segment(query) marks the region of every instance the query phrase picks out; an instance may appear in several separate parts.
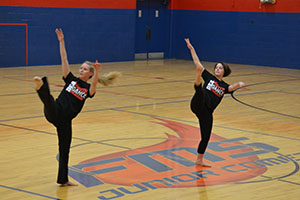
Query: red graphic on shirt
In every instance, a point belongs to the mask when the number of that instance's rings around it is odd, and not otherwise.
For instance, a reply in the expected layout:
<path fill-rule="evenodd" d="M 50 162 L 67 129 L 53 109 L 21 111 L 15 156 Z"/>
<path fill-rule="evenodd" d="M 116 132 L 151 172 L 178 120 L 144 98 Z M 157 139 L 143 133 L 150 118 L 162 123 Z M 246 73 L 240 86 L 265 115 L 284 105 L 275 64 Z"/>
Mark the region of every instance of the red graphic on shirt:
<path fill-rule="evenodd" d="M 223 96 L 225 92 L 225 88 L 224 88 L 220 86 L 219 86 L 218 82 L 214 81 L 215 80 L 210 80 L 210 81 L 206 87 L 206 89 L 212 92 L 219 97 Z"/>

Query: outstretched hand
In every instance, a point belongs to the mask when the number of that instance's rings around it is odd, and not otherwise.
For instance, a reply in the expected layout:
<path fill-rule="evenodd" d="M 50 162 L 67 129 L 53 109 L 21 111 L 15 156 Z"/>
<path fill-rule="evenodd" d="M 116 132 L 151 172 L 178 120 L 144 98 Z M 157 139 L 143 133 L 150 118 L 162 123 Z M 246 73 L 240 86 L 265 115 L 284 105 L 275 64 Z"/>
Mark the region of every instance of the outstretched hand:
<path fill-rule="evenodd" d="M 193 47 L 191 43 L 190 42 L 189 38 L 186 38 L 184 39 L 187 45 L 187 46 L 191 51 L 193 48 Z"/>
<path fill-rule="evenodd" d="M 60 27 L 58 30 L 58 27 L 55 31 L 57 35 L 57 37 L 59 41 L 63 41 L 64 39 L 64 37 L 62 29 Z"/>
<path fill-rule="evenodd" d="M 101 66 L 101 65 L 96 59 L 96 61 L 93 65 L 93 67 L 96 69 L 94 70 L 99 70 Z"/>
<path fill-rule="evenodd" d="M 243 87 L 247 86 L 247 84 L 243 82 L 239 82 L 239 87 Z"/>

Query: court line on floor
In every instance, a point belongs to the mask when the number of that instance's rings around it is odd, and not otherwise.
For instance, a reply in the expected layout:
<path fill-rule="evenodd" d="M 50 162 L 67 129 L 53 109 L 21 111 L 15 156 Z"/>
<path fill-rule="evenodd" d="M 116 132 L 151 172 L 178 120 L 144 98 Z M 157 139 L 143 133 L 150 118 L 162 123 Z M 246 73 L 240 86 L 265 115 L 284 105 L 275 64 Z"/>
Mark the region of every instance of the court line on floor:
<path fill-rule="evenodd" d="M 255 134 L 263 135 L 272 137 L 276 137 L 284 139 L 299 141 L 300 141 L 300 139 L 296 138 L 293 138 L 284 136 L 280 136 L 267 133 L 265 133 L 254 131 L 242 129 L 229 127 L 217 125 L 212 125 L 215 127 L 220 128 L 237 131 L 241 132 L 245 132 Z M 189 123 L 198 124 L 200 123 L 194 121 L 184 120 L 176 118 L 167 117 L 158 115 L 154 115 L 150 114 L 142 113 L 134 111 L 130 111 L 118 109 L 111 109 L 113 110 L 121 112 L 125 112 L 133 114 L 147 116 L 152 117 L 165 119 L 177 121 Z"/>
<path fill-rule="evenodd" d="M 283 180 L 283 178 L 287 177 L 299 171 L 299 164 L 295 161 L 289 158 L 287 158 L 295 164 L 296 168 L 292 173 L 281 177 L 277 177 L 275 178 L 267 176 L 261 176 L 269 179 L 267 180 L 258 181 L 248 182 L 249 183 L 263 182 L 275 180 L 292 184 L 296 185 L 300 185 L 299 183 Z M 293 138 L 282 136 L 278 136 L 270 134 L 253 131 L 228 127 L 221 126 L 217 125 L 213 125 L 220 128 L 221 128 L 238 131 L 243 132 L 251 133 L 269 136 L 272 137 L 277 137 L 285 139 L 294 140 L 300 141 L 300 139 Z M 160 116 L 142 113 L 135 112 L 129 111 L 120 110 L 116 110 L 116 111 L 127 112 L 135 114 L 149 116 L 157 118 L 162 118 L 166 119 L 179 121 L 184 122 L 194 123 L 198 124 L 198 122 L 188 121 L 189 120 L 184 120 L 173 118 Z M 279 153 L 276 154 L 278 154 L 285 157 L 285 156 Z M 247 183 L 246 181 L 245 183 Z"/>
<path fill-rule="evenodd" d="M 292 115 L 287 114 L 274 111 L 258 107 L 259 106 L 254 106 L 244 102 L 240 100 L 234 95 L 236 91 L 242 88 L 240 88 L 238 88 L 238 89 L 231 93 L 231 97 L 236 101 L 248 107 L 255 108 L 253 109 L 260 110 L 266 112 L 283 116 L 297 119 L 300 119 L 300 117 Z M 267 82 L 263 82 L 251 84 L 246 86 L 247 87 L 241 87 L 244 88 L 246 88 L 257 85 L 266 84 L 266 83 L 279 82 L 277 81 L 265 81 Z M 281 80 L 281 82 L 291 81 L 296 80 L 300 80 L 298 79 L 287 79 L 285 80 Z"/>
<path fill-rule="evenodd" d="M 193 84 L 194 80 L 195 79 L 172 80 L 174 79 L 158 79 L 160 80 L 164 80 L 160 82 L 141 83 L 128 84 L 124 85 L 109 86 L 109 88 L 114 88 L 129 87 L 140 86 L 149 85 L 162 84 L 166 84 L 170 83 L 179 82 Z M 0 96 L 6 96 L 23 95 L 30 94 L 34 94 L 37 92 L 32 92 L 28 93 L 24 93 L 4 94 L 0 94 Z M 234 77 L 247 76 L 260 74 L 262 73 L 254 73 L 250 74 L 244 74 L 232 76 L 230 77 Z M 13 78 L 15 79 L 13 80 L 21 81 L 32 82 L 32 80 L 20 79 Z M 64 85 L 51 84 L 50 82 L 50 85 L 55 86 L 63 87 Z M 284 80 L 282 81 L 299 80 L 297 79 L 286 79 L 288 80 Z M 60 90 L 51 90 L 51 92 L 60 92 Z M 103 89 L 98 88 L 97 91 L 103 91 Z M 157 77 L 148 77 L 154 79 Z M 8 77 L 2 77 L 4 78 L 11 79 Z M 277 81 L 269 81 L 272 82 L 279 82 Z M 263 82 L 266 83 L 270 83 L 268 82 Z M 165 81 L 166 80 L 168 81 Z"/>
<path fill-rule="evenodd" d="M 260 175 L 264 180 L 245 181 L 239 182 L 233 182 L 233 184 L 242 184 L 257 183 L 271 181 L 275 181 L 273 180 L 285 182 L 290 184 L 299 185 L 300 185 L 300 183 L 289 181 L 283 179 L 293 175 L 295 175 L 299 170 L 299 164 L 295 161 L 299 161 L 297 159 L 295 160 L 291 158 L 287 155 L 282 154 L 277 152 L 269 151 L 269 153 L 274 153 L 280 156 L 285 158 L 290 161 L 294 164 L 295 168 L 292 172 L 289 173 L 284 175 L 280 175 L 279 177 L 273 177 L 264 175 Z M 97 175 L 96 173 L 83 171 L 73 167 L 71 167 L 69 168 L 81 174 L 93 175 Z M 111 139 L 111 141 L 120 140 L 127 140 L 146 139 L 150 139 L 148 138 L 121 138 L 117 139 Z M 140 151 L 138 148 L 133 149 L 138 152 Z M 166 139 L 164 138 L 150 138 L 153 139 Z M 250 174 L 256 175 L 255 173 L 247 172 Z M 214 167 L 219 168 L 221 167 L 214 166 Z M 101 140 L 104 141 L 110 141 L 108 140 Z M 170 159 L 172 156 L 167 157 Z M 262 150 L 266 151 L 265 149 Z M 144 151 L 141 151 L 142 152 L 144 153 Z M 177 156 L 176 159 L 178 159 Z M 181 160 L 180 157 L 179 160 Z M 196 147 L 195 150 L 196 152 Z"/>
<path fill-rule="evenodd" d="M 122 109 L 123 108 L 111 108 L 108 110 L 111 110 L 120 112 L 124 112 L 133 114 L 159 118 L 183 122 L 195 124 L 198 124 L 198 122 L 186 120 L 182 120 L 182 119 L 168 117 L 157 115 L 148 114 L 139 112 L 123 110 Z M 300 141 L 300 139 L 283 136 L 279 136 L 266 133 L 264 133 L 253 131 L 242 129 L 235 128 L 217 125 L 213 125 L 215 127 L 236 131 L 249 133 L 263 135 L 273 137 L 297 141 Z M 19 129 L 28 131 L 41 133 L 56 136 L 57 134 L 55 133 L 33 129 L 17 126 L 0 123 L 1 126 L 4 126 Z M 85 139 L 77 137 L 73 137 L 73 139 L 74 139 L 89 143 L 94 143 L 106 145 L 119 148 L 125 149 L 129 149 L 122 146 L 104 143 L 102 142 Z M 127 107 L 123 107 L 124 110 L 124 108 L 128 108 Z M 148 104 L 151 105 L 152 107 L 152 104 Z M 43 117 L 45 116 L 40 116 Z"/>
<path fill-rule="evenodd" d="M 175 118 L 171 118 L 162 116 L 147 114 L 131 111 L 122 110 L 128 108 L 133 108 L 137 107 L 136 105 L 134 106 L 127 106 L 111 108 L 99 109 L 94 110 L 84 111 L 81 113 L 96 112 L 110 110 L 120 111 L 125 112 L 130 112 L 134 114 L 157 117 L 159 118 L 170 119 L 183 122 L 193 123 L 197 123 L 198 122 L 183 120 Z M 222 126 L 214 125 L 215 126 L 221 128 L 233 130 L 237 131 L 246 132 L 264 135 L 270 136 L 273 136 L 271 134 L 257 132 L 253 131 L 245 130 Z M 32 117 L 16 118 L 14 119 L 0 120 L 0 122 L 4 122 L 21 120 L 45 117 L 43 116 L 34 116 Z M 175 101 L 159 102 L 155 104 L 157 105 L 174 103 L 179 103 L 183 102 L 190 101 L 189 99 L 187 100 L 179 100 Z M 283 136 L 279 136 L 273 135 L 274 137 L 276 137 L 294 140 L 300 141 L 300 139 L 295 138 L 291 138 Z M 153 103 L 151 103 L 147 104 L 139 105 L 139 107 L 152 106 L 153 106 Z M 0 125 L 14 127 L 14 126 L 0 123 Z M 21 129 L 30 130 L 32 129 L 22 128 L 21 126 Z M 40 132 L 44 132 L 42 131 L 37 131 Z"/>
<path fill-rule="evenodd" d="M 294 160 L 290 158 L 289 157 L 277 152 L 273 152 L 273 153 L 286 158 L 292 162 L 294 163 L 295 167 L 294 171 L 288 174 L 278 177 L 273 178 L 273 177 L 268 176 L 264 175 L 260 175 L 261 177 L 269 179 L 267 180 L 260 180 L 246 181 L 235 183 L 238 184 L 243 184 L 256 183 L 269 181 L 273 181 L 275 180 L 283 182 L 290 183 L 288 184 L 300 185 L 300 183 L 284 180 L 282 179 L 285 178 L 286 178 L 295 174 L 298 172 L 300 168 L 298 163 Z"/>
<path fill-rule="evenodd" d="M 169 97 L 163 97 L 165 98 L 159 97 L 145 96 L 133 94 L 130 94 L 122 92 L 108 91 L 104 89 L 97 89 L 97 91 L 104 92 L 104 93 L 108 93 L 116 95 L 126 96 L 139 98 L 144 99 L 162 100 L 173 99 L 184 98 L 192 96 L 190 95 L 183 96 Z M 135 85 L 139 86 L 146 85 L 163 84 L 171 83 L 173 82 L 177 82 L 186 83 L 186 80 L 174 80 L 172 81 L 168 81 L 153 83 L 137 84 L 133 84 L 135 87 Z M 287 80 L 282 80 L 281 82 L 294 80 L 296 79 L 285 79 Z M 110 87 L 113 88 L 122 87 L 122 86 L 114 86 Z M 125 85 L 125 87 L 128 87 L 130 85 Z M 241 89 L 245 89 L 248 87 L 244 87 Z M 257 83 L 253 84 L 250 85 L 257 85 Z M 270 81 L 266 83 L 269 83 L 273 81 Z M 268 92 L 272 92 L 274 90 L 272 90 Z M 277 82 L 279 81 L 275 81 L 273 82 Z M 191 85 L 193 84 L 191 81 Z M 265 83 L 267 82 L 262 82 Z M 297 78 L 296 80 L 298 80 Z M 278 91 L 277 89 L 276 91 Z"/>
<path fill-rule="evenodd" d="M 281 119 L 290 118 L 287 116 L 281 116 L 279 117 L 275 117 L 271 118 L 263 119 L 265 121 L 269 121 Z M 296 117 L 300 117 L 300 115 L 295 115 Z"/>
<path fill-rule="evenodd" d="M 16 191 L 25 193 L 30 194 L 41 197 L 49 199 L 59 200 L 63 200 L 58 198 L 48 196 L 46 195 L 41 194 L 33 192 L 31 192 L 29 191 L 16 188 L 3 185 L 0 185 L 0 187 L 12 190 L 15 190 Z"/>
<path fill-rule="evenodd" d="M 146 116 L 162 118 L 174 120 L 178 121 L 182 121 L 192 123 L 194 123 L 199 124 L 196 122 L 192 121 L 184 120 L 173 118 L 161 116 L 154 115 L 142 113 L 130 111 L 113 109 L 113 110 L 121 112 L 127 112 L 136 114 L 141 115 L 146 115 Z M 96 143 L 104 145 L 112 146 L 124 149 L 130 150 L 131 149 L 127 147 L 114 145 L 101 142 L 97 141 L 90 141 L 85 139 L 74 137 L 74 139 L 78 139 L 86 141 L 88 141 L 88 143 Z M 249 131 L 247 130 L 236 129 L 225 127 L 221 127 L 224 128 L 232 130 L 237 130 L 243 132 L 248 132 L 258 134 L 262 134 L 273 137 L 275 136 L 274 135 L 266 134 L 258 132 Z M 22 130 L 23 129 L 38 132 L 47 133 L 52 135 L 56 135 L 56 134 L 43 131 L 38 131 L 33 129 L 23 128 L 21 127 Z M 277 180 L 285 182 L 287 182 L 287 181 L 279 179 L 280 178 L 272 178 L 269 180 Z M 292 139 L 288 137 L 277 136 L 274 137 L 278 137 L 288 139 Z M 20 127 L 12 126 L 10 126 L 16 128 L 20 128 Z M 288 183 L 296 184 L 297 183 L 291 182 Z M 295 140 L 293 137 L 292 140 Z M 143 138 L 146 139 L 148 138 Z"/>
<path fill-rule="evenodd" d="M 150 76 L 139 76 L 126 73 L 124 73 L 124 76 L 130 76 L 143 78 L 152 79 L 161 80 L 161 82 L 157 82 L 143 83 L 130 84 L 124 85 L 111 86 L 112 88 L 129 87 L 139 86 L 148 85 L 161 84 L 170 83 L 179 82 L 192 84 L 194 83 L 194 79 L 189 78 L 191 79 L 176 80 L 168 78 L 163 77 L 159 77 L 155 76 L 156 77 Z M 244 74 L 231 76 L 232 77 L 249 76 L 254 75 L 259 75 L 262 73 L 252 73 L 248 74 Z"/>
<path fill-rule="evenodd" d="M 27 128 L 19 126 L 10 125 L 2 123 L 0 123 L 0 126 L 4 126 L 12 128 L 24 130 L 32 132 L 40 133 L 44 134 L 57 136 L 57 134 L 52 132 L 43 131 L 35 129 Z M 86 139 L 77 137 L 72 137 L 72 139 L 74 139 L 89 143 L 93 143 L 106 145 L 119 148 L 128 149 L 130 148 L 126 148 L 122 146 L 111 144 L 107 144 L 102 142 L 91 140 Z"/>
<path fill-rule="evenodd" d="M 161 118 L 178 121 L 191 123 L 196 124 L 198 124 L 198 122 L 173 118 L 162 116 L 155 115 L 142 113 L 118 109 L 112 109 L 112 110 L 120 112 L 125 112 L 134 114 L 147 116 L 152 117 Z M 290 138 L 291 137 L 278 136 L 264 133 L 253 131 L 246 130 L 227 127 L 215 125 L 216 127 L 243 132 L 253 133 L 255 134 L 266 135 L 272 137 L 276 137 L 293 140 L 297 140 L 300 141 L 300 139 Z M 85 144 L 85 145 L 89 143 L 94 143 L 110 146 L 128 150 L 132 149 L 127 147 L 116 145 L 108 144 L 103 142 L 97 141 L 93 141 L 76 137 L 72 138 L 87 142 Z M 27 128 L 14 126 L 0 123 L 0 125 L 3 125 L 8 126 L 14 128 L 37 132 L 44 133 L 52 135 L 57 135 L 54 133 L 43 131 L 36 130 Z M 78 146 L 79 145 L 75 145 L 74 147 Z M 146 139 L 148 138 L 144 138 L 142 139 Z M 274 180 L 277 178 L 273 179 Z"/>
<path fill-rule="evenodd" d="M 111 108 L 98 109 L 94 110 L 84 111 L 81 113 L 95 112 L 109 110 L 117 110 L 125 112 L 131 112 L 137 114 L 139 112 L 125 111 L 121 109 L 131 108 L 138 107 L 135 105 L 133 106 L 127 106 Z M 41 116 L 37 116 L 18 118 L 4 120 L 0 120 L 0 122 L 4 122 L 21 120 L 37 118 L 41 118 L 45 116 L 42 115 Z M 270 136 L 271 134 L 262 133 L 245 130 L 240 129 L 236 129 L 228 127 L 224 127 L 215 125 L 214 126 L 222 128 L 240 131 L 248 132 L 252 133 L 269 135 Z M 185 100 L 181 100 L 173 101 L 162 102 L 154 103 L 157 105 L 168 104 L 175 103 L 179 103 L 189 101 L 191 100 L 189 99 Z M 251 92 L 253 93 L 239 94 L 235 96 L 246 95 L 251 95 L 259 93 L 261 93 L 263 92 Z M 142 114 L 144 115 L 149 116 L 162 117 L 160 118 L 171 119 L 163 116 L 161 116 L 147 114 Z M 144 104 L 138 106 L 140 107 L 151 106 L 155 105 L 152 103 L 148 103 L 150 104 Z M 283 136 L 279 136 L 273 135 L 274 137 L 287 138 L 285 139 L 300 140 L 298 139 L 292 138 L 288 138 Z M 0 123 L 0 125 L 14 127 L 14 126 Z M 173 120 L 179 121 L 183 121 L 185 120 L 175 119 L 173 117 Z M 19 127 L 21 129 L 30 130 L 32 129 L 22 128 L 24 127 Z M 285 114 L 279 113 L 273 113 L 275 114 L 284 115 L 285 117 Z M 273 90 L 271 91 L 264 91 L 263 93 L 270 92 L 273 92 Z M 41 132 L 45 133 L 46 132 L 36 130 L 38 131 L 36 132 Z M 196 122 L 186 121 L 190 123 L 194 123 Z M 285 81 L 290 81 L 291 79 L 287 80 Z M 230 96 L 225 96 L 225 98 L 228 97 Z M 251 85 L 255 85 L 257 84 L 253 84 Z M 141 113 L 139 113 L 140 114 L 141 116 Z M 50 133 L 53 134 L 55 133 Z M 76 138 L 79 139 L 81 138 Z"/>
<path fill-rule="evenodd" d="M 89 110 L 82 111 L 81 113 L 97 112 L 102 111 L 106 111 L 116 109 L 133 108 L 137 107 L 135 106 L 137 105 L 131 105 L 129 106 L 125 106 L 109 108 L 105 108 Z M 17 121 L 22 120 L 38 118 L 44 118 L 44 115 L 40 115 L 38 116 L 34 116 L 18 118 L 14 118 L 8 119 L 0 120 L 0 123 L 3 122 Z M 157 105 L 165 104 L 178 103 L 189 101 L 191 100 L 187 99 L 184 99 L 186 100 L 178 100 L 174 101 L 160 102 L 154 103 Z M 153 103 L 150 103 L 146 104 L 142 104 L 138 106 L 140 107 L 153 106 Z"/>

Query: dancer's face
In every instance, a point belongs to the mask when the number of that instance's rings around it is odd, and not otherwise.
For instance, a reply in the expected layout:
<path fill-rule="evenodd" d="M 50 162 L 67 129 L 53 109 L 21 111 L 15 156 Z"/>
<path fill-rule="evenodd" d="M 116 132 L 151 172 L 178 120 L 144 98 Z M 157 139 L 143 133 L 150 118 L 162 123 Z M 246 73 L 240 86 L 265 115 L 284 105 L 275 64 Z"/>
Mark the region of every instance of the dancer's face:
<path fill-rule="evenodd" d="M 215 73 L 216 77 L 219 77 L 217 78 L 222 79 L 224 75 L 224 68 L 222 64 L 220 63 L 218 63 L 215 68 Z"/>
<path fill-rule="evenodd" d="M 84 81 L 90 80 L 89 79 L 93 74 L 93 72 L 91 72 L 90 67 L 87 63 L 83 63 L 80 67 L 79 70 L 79 74 L 80 74 L 79 78 Z"/>

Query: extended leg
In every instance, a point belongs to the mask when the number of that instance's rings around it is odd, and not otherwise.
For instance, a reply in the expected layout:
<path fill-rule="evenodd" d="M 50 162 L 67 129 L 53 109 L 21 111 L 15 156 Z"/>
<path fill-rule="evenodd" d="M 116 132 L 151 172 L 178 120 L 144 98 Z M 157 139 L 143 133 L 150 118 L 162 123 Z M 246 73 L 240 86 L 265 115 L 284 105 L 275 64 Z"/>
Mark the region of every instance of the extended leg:
<path fill-rule="evenodd" d="M 35 80 L 37 92 L 40 98 L 44 105 L 44 113 L 47 120 L 55 125 L 56 125 L 58 120 L 57 118 L 57 114 L 56 105 L 55 101 L 53 97 L 50 93 L 49 85 L 47 79 L 47 77 L 43 77 L 41 80 L 41 78 L 36 76 L 35 78 L 34 76 L 34 82 Z"/>

